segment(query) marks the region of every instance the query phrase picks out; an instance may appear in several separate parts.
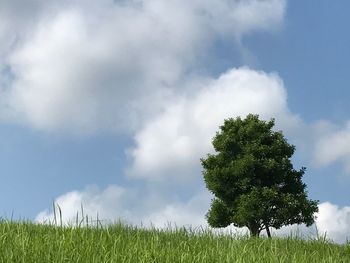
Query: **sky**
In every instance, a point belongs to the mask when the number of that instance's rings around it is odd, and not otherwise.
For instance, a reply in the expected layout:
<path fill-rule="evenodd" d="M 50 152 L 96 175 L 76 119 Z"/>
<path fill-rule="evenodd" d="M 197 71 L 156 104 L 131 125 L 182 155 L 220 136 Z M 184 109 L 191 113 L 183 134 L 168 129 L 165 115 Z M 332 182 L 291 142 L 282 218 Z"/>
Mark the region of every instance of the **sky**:
<path fill-rule="evenodd" d="M 282 130 L 289 142 L 297 147 L 293 159 L 295 169 L 305 165 L 307 169 L 304 179 L 308 186 L 309 197 L 320 201 L 316 224 L 318 230 L 337 242 L 344 242 L 350 235 L 350 200 L 348 192 L 350 185 L 350 112 L 347 104 L 350 93 L 348 86 L 350 82 L 348 51 L 350 39 L 348 32 L 350 2 L 344 0 L 332 2 L 321 0 L 315 5 L 312 1 L 262 0 L 168 0 L 100 0 L 61 0 L 37 1 L 0 0 L 0 178 L 0 216 L 7 218 L 25 219 L 43 222 L 53 219 L 52 203 L 56 202 L 62 208 L 62 217 L 65 222 L 72 222 L 83 204 L 85 214 L 108 221 L 121 220 L 137 225 L 166 226 L 169 222 L 181 226 L 206 226 L 205 214 L 209 208 L 211 196 L 204 185 L 199 159 L 212 151 L 211 140 L 225 118 L 258 114 L 263 120 L 276 119 L 276 129 Z M 293 226 L 274 233 L 283 233 L 297 228 Z M 300 228 L 307 233 L 315 233 L 313 229 Z"/>

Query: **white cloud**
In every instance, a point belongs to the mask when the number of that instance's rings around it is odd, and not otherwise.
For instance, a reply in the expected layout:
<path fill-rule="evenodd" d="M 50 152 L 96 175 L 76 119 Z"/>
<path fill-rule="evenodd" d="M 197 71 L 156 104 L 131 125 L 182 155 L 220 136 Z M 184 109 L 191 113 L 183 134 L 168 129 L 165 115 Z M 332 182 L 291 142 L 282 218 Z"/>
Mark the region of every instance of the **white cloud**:
<path fill-rule="evenodd" d="M 319 211 L 316 215 L 317 217 L 314 225 L 307 227 L 304 224 L 300 225 L 290 225 L 282 228 L 278 230 L 273 230 L 273 233 L 279 236 L 288 236 L 292 235 L 308 239 L 312 238 L 317 240 L 317 238 L 330 240 L 339 243 L 343 243 L 350 240 L 350 206 L 340 207 L 336 205 L 329 202 L 324 202 L 319 204 Z"/>
<path fill-rule="evenodd" d="M 338 127 L 328 122 L 322 122 L 322 124 L 317 126 L 317 128 L 320 132 L 314 147 L 314 160 L 315 164 L 322 167 L 330 165 L 337 162 L 341 162 L 345 165 L 346 172 L 350 173 L 350 122 L 346 123 L 343 127 Z"/>
<path fill-rule="evenodd" d="M 199 193 L 198 195 L 194 194 L 189 200 L 181 202 L 179 201 L 171 203 L 171 202 L 161 207 L 156 211 L 152 212 L 145 217 L 144 222 L 146 223 L 150 222 L 156 227 L 163 228 L 170 224 L 173 226 L 192 226 L 190 227 L 206 226 L 207 224 L 205 220 L 205 209 L 210 200 L 209 195 L 205 193 Z"/>
<path fill-rule="evenodd" d="M 69 192 L 55 199 L 55 203 L 59 206 L 62 212 L 62 224 L 75 224 L 78 215 L 78 223 L 82 218 L 82 206 L 84 215 L 93 220 L 97 220 L 97 213 L 100 222 L 114 222 L 119 220 L 136 225 L 153 226 L 161 228 L 166 227 L 170 224 L 178 226 L 196 226 L 205 225 L 205 209 L 210 200 L 209 194 L 200 192 L 196 193 L 188 200 L 182 201 L 171 199 L 169 195 L 163 195 L 154 188 L 146 193 L 131 187 L 124 188 L 116 185 L 111 185 L 102 191 L 96 187 L 89 187 L 82 191 L 75 191 Z M 44 210 L 36 216 L 35 221 L 40 222 L 54 222 L 54 214 L 52 210 Z M 59 209 L 57 207 L 56 212 L 56 221 L 60 223 Z"/>
<path fill-rule="evenodd" d="M 128 193 L 125 193 L 125 189 L 119 186 L 111 185 L 103 191 L 101 191 L 96 187 L 90 187 L 82 191 L 75 191 L 69 192 L 57 198 L 55 202 L 60 208 L 62 212 L 62 222 L 67 223 L 75 223 L 78 215 L 80 221 L 86 214 L 89 218 L 91 217 L 96 221 L 97 215 L 102 219 L 110 219 L 112 220 L 117 217 L 123 217 L 123 214 L 117 214 L 121 211 L 127 215 L 127 208 L 123 203 L 123 197 Z M 37 215 L 36 220 L 42 222 L 54 222 L 54 213 L 47 210 L 41 212 Z M 59 212 L 57 207 L 56 221 L 60 221 Z M 129 195 L 128 202 L 132 201 L 130 199 L 131 195 Z"/>
<path fill-rule="evenodd" d="M 133 111 L 135 100 L 141 102 L 150 98 L 157 99 L 158 94 L 163 92 L 156 89 L 162 88 L 161 83 L 169 85 L 178 78 L 181 68 L 178 59 L 172 54 L 171 47 L 163 46 L 162 41 L 151 36 L 150 32 L 160 30 L 153 21 L 136 11 L 132 10 L 128 12 L 115 12 L 103 22 L 86 21 L 86 17 L 78 12 L 72 11 L 61 13 L 52 21 L 42 24 L 35 36 L 11 56 L 11 68 L 16 78 L 10 93 L 10 106 L 35 127 L 47 130 L 63 129 L 69 131 L 69 129 L 81 131 L 103 129 L 116 129 L 116 126 L 129 126 L 130 116 L 125 116 L 128 110 Z M 125 24 L 125 17 L 132 17 L 132 20 Z M 154 106 L 143 103 L 144 109 L 147 113 L 146 107 Z M 156 95 L 151 94 L 152 90 Z M 157 57 L 154 52 L 158 53 Z"/>
<path fill-rule="evenodd" d="M 286 1 L 275 0 L 269 1 L 250 0 L 246 1 L 225 1 L 197 0 L 196 2 L 198 6 L 203 6 L 202 10 L 207 16 L 211 18 L 210 22 L 211 22 L 210 26 L 214 27 L 215 31 L 221 33 L 224 37 L 226 34 L 235 36 L 239 40 L 244 35 L 253 31 L 270 31 L 279 28 L 282 24 L 286 9 Z M 228 15 L 227 10 L 232 10 Z"/>
<path fill-rule="evenodd" d="M 179 227 L 183 226 L 195 228 L 200 226 L 204 228 L 208 227 L 205 216 L 210 204 L 210 196 L 207 192 L 197 191 L 190 199 L 179 201 L 169 200 L 167 196 L 156 194 L 150 192 L 145 196 L 136 191 L 132 188 L 124 188 L 114 185 L 112 185 L 102 191 L 95 187 L 91 187 L 81 191 L 73 191 L 56 198 L 55 202 L 61 207 L 63 224 L 75 224 L 78 213 L 78 221 L 82 220 L 81 211 L 83 205 L 84 215 L 89 217 L 89 220 L 96 220 L 98 215 L 100 222 L 114 222 L 120 219 L 127 223 L 131 223 L 135 225 L 148 227 L 153 226 L 159 228 L 166 228 L 170 226 L 175 226 Z M 319 237 L 326 235 L 327 238 L 339 243 L 347 242 L 345 241 L 350 238 L 350 207 L 339 207 L 328 202 L 320 203 L 316 223 Z M 292 234 L 307 238 L 317 238 L 315 226 L 308 228 L 302 225 L 294 225 L 285 227 L 279 230 L 273 230 L 273 235 L 283 236 Z M 38 222 L 54 222 L 54 212 L 46 210 L 39 213 L 35 220 Z M 225 233 L 235 232 L 246 233 L 246 229 L 240 229 L 230 226 L 224 229 L 213 230 L 215 231 Z M 57 211 L 57 223 L 60 223 L 58 208 Z"/>
<path fill-rule="evenodd" d="M 264 118 L 276 117 L 278 127 L 306 143 L 297 146 L 314 148 L 315 164 L 320 165 L 329 165 L 337 161 L 350 162 L 350 124 L 340 129 L 326 122 L 311 127 L 306 125 L 288 110 L 286 92 L 282 82 L 276 74 L 268 74 L 243 68 L 230 70 L 217 79 L 201 76 L 194 80 L 190 76 L 196 73 L 203 55 L 219 37 L 240 46 L 242 37 L 256 31 L 274 31 L 282 26 L 286 8 L 286 0 L 235 0 L 231 1 L 223 0 L 152 0 L 88 1 L 80 0 L 66 1 L 6 0 L 0 2 L 0 120 L 23 122 L 41 130 L 86 133 L 102 130 L 135 130 L 135 148 L 131 149 L 132 165 L 128 173 L 136 177 L 181 180 L 187 177 L 200 178 L 199 158 L 211 151 L 210 140 L 224 118 L 247 114 L 251 112 L 260 114 Z M 63 211 L 63 221 L 74 220 L 82 202 L 86 214 L 107 219 L 122 218 L 136 224 L 151 221 L 159 227 L 172 220 L 181 225 L 203 223 L 210 197 L 194 187 L 192 196 L 183 200 L 161 190 L 165 183 L 158 188 L 151 184 L 152 192 L 130 187 L 126 188 L 113 185 L 103 190 L 93 188 L 68 193 L 56 198 Z M 349 233 L 349 207 L 340 208 L 328 203 L 322 203 L 317 226 L 321 232 L 327 231 L 328 236 L 342 242 Z M 40 213 L 36 219 L 52 218 L 53 214 L 48 210 Z M 176 196 L 181 196 L 181 188 L 177 185 L 173 190 Z"/>
<path fill-rule="evenodd" d="M 192 72 L 202 55 L 218 36 L 239 39 L 245 34 L 258 30 L 273 30 L 283 23 L 286 1 L 282 0 L 216 1 L 189 1 L 182 0 L 162 1 L 158 0 L 138 1 L 129 0 L 113 3 L 109 1 L 65 1 L 49 1 L 45 3 L 34 1 L 26 2 L 27 8 L 18 8 L 18 1 L 2 1 L 6 15 L 3 20 L 0 39 L 13 39 L 0 50 L 13 77 L 10 87 L 7 91 L 6 108 L 12 110 L 11 117 L 20 122 L 26 122 L 36 128 L 51 131 L 91 132 L 102 129 L 112 130 L 138 127 L 142 120 L 164 106 L 167 97 L 186 85 L 187 74 Z M 23 14 L 19 15 L 18 10 L 22 10 Z"/>
<path fill-rule="evenodd" d="M 317 222 L 317 227 L 320 235 L 324 235 L 328 238 L 332 239 L 336 242 L 345 242 L 346 240 L 350 240 L 350 207 L 348 206 L 342 207 L 338 207 L 338 206 L 328 202 L 319 204 L 319 210 Z"/>
<path fill-rule="evenodd" d="M 130 175 L 143 177 L 174 176 L 175 173 L 177 177 L 186 176 L 192 171 L 195 177 L 199 172 L 195 173 L 193 167 L 199 167 L 199 158 L 203 157 L 212 150 L 211 139 L 224 119 L 231 117 L 244 116 L 250 113 L 256 113 L 265 119 L 276 118 L 278 128 L 282 127 L 291 130 L 299 125 L 300 119 L 289 112 L 287 105 L 287 98 L 285 89 L 281 80 L 276 74 L 268 74 L 244 68 L 230 70 L 215 80 L 208 80 L 196 94 L 182 97 L 170 104 L 165 111 L 146 123 L 142 129 L 135 135 L 136 146 L 128 152 L 133 160 L 132 166 L 128 172 Z"/>

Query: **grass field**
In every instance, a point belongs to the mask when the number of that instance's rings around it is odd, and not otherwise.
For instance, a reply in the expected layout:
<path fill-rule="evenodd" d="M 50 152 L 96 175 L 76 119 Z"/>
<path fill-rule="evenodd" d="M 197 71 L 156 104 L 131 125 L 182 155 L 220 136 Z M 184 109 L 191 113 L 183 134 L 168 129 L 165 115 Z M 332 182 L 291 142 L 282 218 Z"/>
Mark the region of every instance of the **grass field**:
<path fill-rule="evenodd" d="M 0 262 L 81 262 L 174 262 L 305 262 L 350 262 L 350 244 L 340 245 L 334 244 L 321 239 L 307 241 L 295 238 L 274 238 L 270 240 L 266 238 L 257 239 L 239 236 L 215 235 L 206 230 L 200 231 L 194 231 L 182 229 L 164 230 L 146 230 L 124 225 L 120 223 L 103 227 L 56 227 L 52 225 L 40 225 L 24 222 L 11 222 L 4 220 L 0 222 Z"/>

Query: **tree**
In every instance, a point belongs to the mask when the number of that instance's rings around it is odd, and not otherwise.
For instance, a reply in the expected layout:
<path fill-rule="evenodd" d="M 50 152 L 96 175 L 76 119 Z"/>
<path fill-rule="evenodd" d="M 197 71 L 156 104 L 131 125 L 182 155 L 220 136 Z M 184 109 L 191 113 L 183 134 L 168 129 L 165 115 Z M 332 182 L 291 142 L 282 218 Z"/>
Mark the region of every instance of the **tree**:
<path fill-rule="evenodd" d="M 318 200 L 308 200 L 306 186 L 301 180 L 307 168 L 303 167 L 299 170 L 294 169 L 290 159 L 294 153 L 295 147 L 287 142 L 281 131 L 273 131 L 274 118 L 267 122 L 259 120 L 259 116 L 250 114 L 244 119 L 239 118 L 225 120 L 224 125 L 220 126 L 220 130 L 213 139 L 213 144 L 216 154 L 208 154 L 206 158 L 201 159 L 203 170 L 204 179 L 207 187 L 215 196 L 211 203 L 211 207 L 206 216 L 210 227 L 225 227 L 231 224 L 237 227 L 248 227 L 251 236 L 258 236 L 262 230 L 266 230 L 268 236 L 271 237 L 270 227 L 278 229 L 285 225 L 305 223 L 309 227 L 315 220 L 314 213 L 318 211 Z"/>

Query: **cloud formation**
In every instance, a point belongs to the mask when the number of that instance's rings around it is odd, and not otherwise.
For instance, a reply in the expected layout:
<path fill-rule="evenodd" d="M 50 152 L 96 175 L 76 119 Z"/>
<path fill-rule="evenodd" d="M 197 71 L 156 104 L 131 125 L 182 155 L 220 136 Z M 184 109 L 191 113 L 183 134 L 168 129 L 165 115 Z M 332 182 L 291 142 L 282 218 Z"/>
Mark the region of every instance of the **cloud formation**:
<path fill-rule="evenodd" d="M 208 47 L 218 38 L 227 38 L 236 41 L 249 32 L 274 30 L 282 25 L 286 4 L 285 0 L 214 1 L 210 0 L 189 2 L 182 0 L 162 1 L 158 0 L 136 1 L 101 1 L 97 4 L 93 1 L 52 1 L 45 2 L 30 1 L 26 2 L 27 8 L 17 8 L 18 1 L 2 1 L 3 13 L 0 34 L 0 39 L 8 39 L 0 49 L 0 56 L 5 59 L 2 67 L 6 67 L 8 72 L 1 75 L 2 79 L 10 74 L 12 78 L 6 90 L 6 101 L 2 101 L 0 111 L 10 110 L 12 119 L 27 123 L 36 128 L 48 131 L 89 132 L 100 130 L 136 129 L 139 123 L 148 116 L 164 107 L 164 101 L 185 86 L 188 77 L 198 64 Z M 20 17 L 16 10 L 23 10 Z"/>
<path fill-rule="evenodd" d="M 320 235 L 324 235 L 328 238 L 332 239 L 336 242 L 344 242 L 350 239 L 350 206 L 340 207 L 329 202 L 319 204 L 319 210 L 317 222 L 317 227 Z"/>
<path fill-rule="evenodd" d="M 212 151 L 211 140 L 222 121 L 230 117 L 245 116 L 250 113 L 258 114 L 264 119 L 276 118 L 278 127 L 290 130 L 298 126 L 300 121 L 298 117 L 290 112 L 287 105 L 287 95 L 281 79 L 275 74 L 269 74 L 252 70 L 247 68 L 231 69 L 217 79 L 211 79 L 201 84 L 199 91 L 194 94 L 180 97 L 167 106 L 166 110 L 147 122 L 135 135 L 136 146 L 129 151 L 133 161 L 132 167 L 128 172 L 131 176 L 142 177 L 173 176 L 177 173 L 177 177 L 186 176 L 193 171 L 192 167 L 198 167 L 200 158 Z"/>
<path fill-rule="evenodd" d="M 209 74 L 199 74 L 203 61 L 208 61 L 205 54 L 216 41 L 227 41 L 241 48 L 243 37 L 257 31 L 275 31 L 283 25 L 286 8 L 286 0 L 235 0 L 231 1 L 221 0 L 127 0 L 109 1 L 76 0 L 22 1 L 13 0 L 0 2 L 0 120 L 22 123 L 47 132 L 88 133 L 103 131 L 125 131 L 133 135 L 135 146 L 127 151 L 132 162 L 126 174 L 144 180 L 149 186 L 149 190 L 112 185 L 105 189 L 89 188 L 64 194 L 56 199 L 62 209 L 64 222 L 74 221 L 82 203 L 86 214 L 95 217 L 97 211 L 100 218 L 113 220 L 117 217 L 136 224 L 151 222 L 160 228 L 170 221 L 180 225 L 205 225 L 204 217 L 210 198 L 197 183 L 200 179 L 199 158 L 212 151 L 210 140 L 224 118 L 256 113 L 267 119 L 275 116 L 278 129 L 282 129 L 292 138 L 302 141 L 301 147 L 313 148 L 316 165 L 328 165 L 340 160 L 345 163 L 350 160 L 349 127 L 335 128 L 329 123 L 307 125 L 288 109 L 286 89 L 278 75 L 244 68 L 231 69 L 215 78 Z M 325 231 L 336 241 L 343 241 L 349 233 L 349 212 L 347 207 L 341 208 L 329 203 L 321 203 L 317 225 L 321 233 Z M 191 193 L 181 197 L 182 181 L 193 177 Z M 54 218 L 52 212 L 45 210 L 36 217 L 38 221 Z M 173 190 L 175 194 L 159 190 L 167 187 L 170 179 L 177 183 Z M 342 225 L 340 233 L 334 226 L 331 215 Z M 162 184 L 154 184 L 154 179 L 163 179 Z"/>
<path fill-rule="evenodd" d="M 140 226 L 149 227 L 166 228 L 170 225 L 179 227 L 183 226 L 195 228 L 201 226 L 205 228 L 209 226 L 205 219 L 205 214 L 209 208 L 210 200 L 209 194 L 204 192 L 198 192 L 192 196 L 189 200 L 183 201 L 176 201 L 164 200 L 167 196 L 157 195 L 142 196 L 134 189 L 112 185 L 102 191 L 97 188 L 89 188 L 82 191 L 72 191 L 59 197 L 54 201 L 61 207 L 63 223 L 75 225 L 77 216 L 81 221 L 81 206 L 83 206 L 84 214 L 89 216 L 89 220 L 96 220 L 98 211 L 98 217 L 101 222 L 114 222 L 119 219 L 125 222 Z M 329 239 L 339 243 L 343 243 L 350 239 L 350 207 L 340 207 L 328 202 L 324 202 L 319 205 L 319 211 L 317 215 L 316 225 L 319 236 L 325 236 Z M 309 238 L 317 238 L 317 234 L 314 226 L 307 228 L 302 225 L 294 225 L 283 228 L 277 231 L 272 232 L 277 235 L 286 235 L 295 234 Z M 39 213 L 35 220 L 40 223 L 45 222 L 54 222 L 54 212 L 46 210 Z M 231 226 L 229 228 L 218 230 L 223 232 L 238 231 L 245 234 L 245 229 L 238 229 Z M 57 212 L 57 221 L 59 224 L 59 217 Z"/>
<path fill-rule="evenodd" d="M 350 173 L 350 122 L 346 123 L 343 127 L 340 127 L 328 122 L 323 121 L 318 125 L 318 129 L 320 133 L 314 147 L 314 160 L 315 164 L 322 167 L 330 165 L 339 162 L 343 164 L 345 168 L 345 173 Z"/>
<path fill-rule="evenodd" d="M 188 200 L 182 201 L 171 199 L 166 195 L 164 196 L 158 193 L 154 187 L 145 195 L 139 189 L 130 187 L 122 187 L 115 185 L 111 185 L 102 190 L 95 186 L 88 187 L 82 191 L 75 191 L 69 192 L 55 199 L 55 203 L 59 206 L 62 212 L 62 222 L 65 224 L 71 224 L 75 225 L 77 217 L 79 222 L 82 218 L 82 206 L 83 208 L 83 214 L 93 220 L 99 219 L 102 222 L 114 222 L 118 220 L 140 226 L 141 225 L 148 227 L 153 226 L 161 228 L 168 226 L 168 223 L 179 226 L 196 226 L 205 225 L 205 220 L 203 212 L 207 203 L 210 201 L 208 194 L 199 192 L 195 194 Z M 40 222 L 55 222 L 53 211 L 45 210 L 36 215 L 35 221 Z M 57 209 L 56 221 L 60 223 L 60 217 Z"/>

